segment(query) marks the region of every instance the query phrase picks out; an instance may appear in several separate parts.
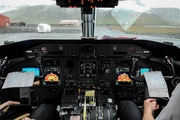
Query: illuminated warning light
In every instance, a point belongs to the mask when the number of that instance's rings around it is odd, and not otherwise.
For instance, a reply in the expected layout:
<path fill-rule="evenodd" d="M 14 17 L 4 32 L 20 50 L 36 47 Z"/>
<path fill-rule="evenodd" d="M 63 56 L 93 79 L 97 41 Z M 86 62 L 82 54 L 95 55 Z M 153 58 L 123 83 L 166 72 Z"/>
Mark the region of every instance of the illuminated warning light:
<path fill-rule="evenodd" d="M 46 74 L 45 81 L 46 82 L 58 82 L 59 81 L 59 77 L 55 74 L 51 73 L 47 75 Z"/>
<path fill-rule="evenodd" d="M 69 8 L 76 8 L 76 6 L 69 6 Z"/>
<path fill-rule="evenodd" d="M 118 76 L 118 80 L 116 81 L 121 82 L 131 82 L 131 80 L 127 74 L 125 73 L 122 74 Z"/>
<path fill-rule="evenodd" d="M 97 8 L 97 6 L 90 6 L 90 8 Z"/>

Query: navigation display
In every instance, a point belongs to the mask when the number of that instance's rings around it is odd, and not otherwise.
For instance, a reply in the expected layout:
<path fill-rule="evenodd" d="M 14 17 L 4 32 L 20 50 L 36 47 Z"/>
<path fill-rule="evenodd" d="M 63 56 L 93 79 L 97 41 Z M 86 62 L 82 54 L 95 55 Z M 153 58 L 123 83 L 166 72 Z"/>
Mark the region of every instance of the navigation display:
<path fill-rule="evenodd" d="M 22 70 L 22 72 L 34 72 L 35 74 L 35 76 L 40 76 L 40 68 L 36 67 L 23 67 Z"/>
<path fill-rule="evenodd" d="M 136 76 L 144 76 L 145 71 L 146 72 L 148 72 L 152 71 L 152 68 L 142 67 L 144 68 L 138 68 L 136 72 Z"/>

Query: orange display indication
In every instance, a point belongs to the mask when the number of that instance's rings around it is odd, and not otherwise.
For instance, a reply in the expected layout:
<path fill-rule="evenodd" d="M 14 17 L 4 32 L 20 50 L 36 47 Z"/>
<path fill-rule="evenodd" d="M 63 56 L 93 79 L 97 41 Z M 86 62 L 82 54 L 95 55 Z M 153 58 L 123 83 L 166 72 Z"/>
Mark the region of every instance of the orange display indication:
<path fill-rule="evenodd" d="M 121 74 L 118 76 L 118 82 L 131 82 L 131 80 L 127 74 L 125 73 Z"/>
<path fill-rule="evenodd" d="M 59 77 L 55 74 L 52 73 L 48 74 L 47 74 L 45 78 L 45 82 L 58 82 L 59 81 Z"/>

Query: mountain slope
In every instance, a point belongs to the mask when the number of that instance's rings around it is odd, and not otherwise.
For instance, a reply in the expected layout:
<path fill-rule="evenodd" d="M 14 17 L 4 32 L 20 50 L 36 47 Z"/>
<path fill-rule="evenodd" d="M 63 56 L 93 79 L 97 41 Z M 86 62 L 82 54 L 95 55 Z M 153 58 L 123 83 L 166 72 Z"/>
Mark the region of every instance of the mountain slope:
<path fill-rule="evenodd" d="M 74 8 L 70 9 L 64 8 L 60 8 L 59 6 L 53 5 L 37 5 L 35 6 L 24 6 L 17 8 L 19 9 L 9 11 L 4 13 L 3 14 L 10 17 L 11 20 L 17 20 L 25 22 L 27 24 L 38 24 L 44 22 L 42 23 L 54 24 L 58 24 L 62 20 L 81 20 L 81 9 L 79 8 Z M 165 26 L 169 25 L 170 26 L 175 25 L 179 25 L 180 23 L 180 17 L 179 12 L 180 14 L 180 9 L 170 8 L 152 8 L 151 10 L 146 12 L 142 13 L 139 17 L 133 24 L 133 26 Z M 107 9 L 105 10 L 101 9 L 97 9 L 96 14 L 97 14 L 96 19 L 97 26 L 98 25 L 105 25 L 103 24 L 110 25 L 119 25 L 118 21 L 123 17 L 123 15 L 118 18 L 114 18 L 111 14 L 113 9 Z M 123 14 L 125 15 L 131 13 L 135 14 L 139 14 L 137 11 L 120 9 Z M 132 16 L 128 16 L 130 17 L 126 19 L 131 19 Z"/>
<path fill-rule="evenodd" d="M 30 6 L 22 7 L 16 10 L 9 11 L 4 13 L 4 15 L 9 16 L 11 20 L 18 20 L 23 21 L 28 24 L 37 24 L 42 23 L 42 20 L 44 23 L 53 24 L 59 24 L 60 21 L 66 19 L 70 19 L 79 20 L 80 18 L 80 11 L 77 9 L 65 9 L 61 8 L 61 9 L 57 6 L 51 6 L 40 5 L 36 6 Z M 73 15 L 76 14 L 78 15 Z"/>

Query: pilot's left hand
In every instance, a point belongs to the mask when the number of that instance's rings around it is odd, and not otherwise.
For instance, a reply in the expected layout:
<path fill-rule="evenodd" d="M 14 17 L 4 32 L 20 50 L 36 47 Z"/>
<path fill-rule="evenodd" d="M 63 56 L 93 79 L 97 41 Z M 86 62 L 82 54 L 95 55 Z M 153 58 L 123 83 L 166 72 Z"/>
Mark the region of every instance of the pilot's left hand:
<path fill-rule="evenodd" d="M 7 106 L 11 105 L 20 104 L 20 102 L 14 101 L 9 100 L 9 101 L 6 102 L 0 105 L 0 110 Z"/>

